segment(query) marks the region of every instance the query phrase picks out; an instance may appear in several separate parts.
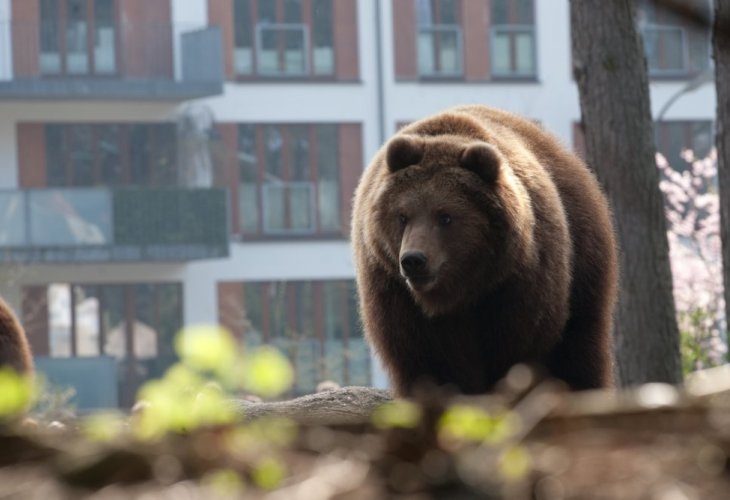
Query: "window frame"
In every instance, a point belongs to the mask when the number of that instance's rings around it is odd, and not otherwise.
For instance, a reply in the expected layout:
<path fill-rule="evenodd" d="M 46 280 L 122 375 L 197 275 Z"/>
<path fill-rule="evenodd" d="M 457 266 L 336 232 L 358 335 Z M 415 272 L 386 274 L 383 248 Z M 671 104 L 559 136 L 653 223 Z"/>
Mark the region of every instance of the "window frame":
<path fill-rule="evenodd" d="M 335 13 L 334 0 L 328 4 L 331 10 L 328 17 L 331 21 L 330 32 L 332 59 L 331 70 L 327 72 L 318 71 L 315 61 L 315 51 L 318 47 L 315 40 L 316 23 L 314 10 L 317 0 L 301 0 L 301 18 L 297 22 L 286 18 L 284 4 L 285 0 L 249 0 L 250 12 L 246 18 L 251 24 L 242 29 L 237 22 L 239 1 L 233 0 L 233 7 L 233 78 L 238 81 L 264 80 L 275 81 L 332 81 L 338 79 L 336 58 Z M 286 49 L 280 41 L 277 51 L 277 61 L 280 71 L 261 71 L 262 32 L 273 26 L 289 30 L 302 30 L 303 71 L 299 73 L 287 73 L 283 68 L 285 64 Z M 274 4 L 275 22 L 263 22 L 258 19 L 261 1 Z M 239 64 L 237 52 L 243 49 L 250 49 L 250 62 Z M 244 38 L 250 38 L 251 47 L 236 44 L 242 30 L 249 33 Z M 249 73 L 238 71 L 242 67 L 251 68 Z"/>
<path fill-rule="evenodd" d="M 507 8 L 508 22 L 491 23 L 489 36 L 490 46 L 489 51 L 491 62 L 490 75 L 492 79 L 501 81 L 536 80 L 539 74 L 539 64 L 537 38 L 536 8 L 534 0 L 530 0 L 532 24 L 528 24 L 521 20 L 517 19 L 517 13 L 516 0 L 506 0 L 508 3 Z M 531 35 L 530 49 L 532 53 L 533 69 L 528 73 L 522 73 L 517 70 L 518 64 L 517 44 L 514 34 L 518 32 L 527 33 Z M 497 48 L 495 40 L 504 33 L 509 33 L 509 71 L 495 71 L 496 52 Z M 494 19 L 494 4 L 491 6 L 491 18 Z"/>
<path fill-rule="evenodd" d="M 68 70 L 68 58 L 71 53 L 68 49 L 66 36 L 69 22 L 68 13 L 70 0 L 52 0 L 58 2 L 58 19 L 46 19 L 43 15 L 43 1 L 41 0 L 38 13 L 39 27 L 38 54 L 39 75 L 44 78 L 92 78 L 96 79 L 117 78 L 122 74 L 121 61 L 121 19 L 118 0 L 111 0 L 113 35 L 114 46 L 113 50 L 114 70 L 101 72 L 97 70 L 96 49 L 97 27 L 98 21 L 96 14 L 96 0 L 81 0 L 84 4 L 84 17 L 86 24 L 85 52 L 87 64 L 87 70 L 82 72 L 73 72 Z M 44 32 L 47 28 L 51 31 L 56 30 L 56 37 L 57 52 L 43 52 Z M 58 71 L 48 71 L 44 69 L 43 58 L 45 54 L 54 54 L 59 58 Z"/>
<path fill-rule="evenodd" d="M 418 18 L 419 5 L 417 0 L 413 0 L 414 4 L 416 47 L 416 69 L 419 79 L 426 80 L 462 80 L 465 75 L 465 53 L 464 32 L 462 14 L 462 0 L 454 0 L 455 17 L 454 22 L 441 23 L 442 8 L 440 4 L 441 0 L 427 0 L 430 11 L 430 22 L 422 22 Z M 440 48 L 443 43 L 440 38 L 432 36 L 430 40 L 433 72 L 423 73 L 421 66 L 421 37 L 424 32 L 452 32 L 456 34 L 456 56 L 457 68 L 452 72 L 445 72 L 441 69 L 442 63 L 440 58 L 441 52 Z"/>
<path fill-rule="evenodd" d="M 342 168 L 339 162 L 341 145 L 339 133 L 341 125 L 334 123 L 237 123 L 236 156 L 239 182 L 237 186 L 238 202 L 235 208 L 238 212 L 239 222 L 234 231 L 241 239 L 248 241 L 293 238 L 343 238 L 344 214 L 341 199 L 343 184 Z M 337 205 L 334 209 L 338 215 L 337 228 L 323 228 L 323 206 L 321 202 L 319 160 L 325 156 L 321 146 L 318 131 L 318 127 L 330 127 L 337 148 L 333 155 L 337 163 L 335 169 L 337 173 Z M 269 206 L 266 202 L 267 192 L 273 189 L 287 189 L 293 186 L 306 186 L 310 189 L 309 202 L 309 217 L 312 224 L 307 228 L 291 228 L 291 217 L 294 211 L 291 195 L 284 198 L 284 217 L 286 229 L 269 228 L 267 222 L 270 216 Z M 304 135 L 307 139 L 308 155 L 308 177 L 304 179 L 294 179 L 292 155 L 292 131 L 294 127 L 304 127 Z M 280 152 L 280 178 L 267 181 L 267 173 L 270 167 L 267 163 L 266 152 L 267 130 L 270 127 L 282 132 L 282 144 Z M 244 206 L 241 195 L 245 184 L 253 184 L 250 180 L 244 184 L 242 171 L 243 167 L 256 169 L 245 178 L 256 178 L 256 230 L 249 224 L 251 217 L 241 213 Z M 253 150 L 254 157 L 250 157 L 251 152 L 241 150 L 244 126 L 248 128 L 247 134 L 253 133 L 253 143 L 248 144 Z"/>

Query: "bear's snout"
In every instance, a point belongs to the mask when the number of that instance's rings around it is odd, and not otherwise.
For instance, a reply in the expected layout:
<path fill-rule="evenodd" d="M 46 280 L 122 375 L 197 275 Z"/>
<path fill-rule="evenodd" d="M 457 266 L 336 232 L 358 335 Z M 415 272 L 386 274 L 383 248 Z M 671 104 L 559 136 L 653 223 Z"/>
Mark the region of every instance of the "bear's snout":
<path fill-rule="evenodd" d="M 402 254 L 400 262 L 403 271 L 407 278 L 418 277 L 423 277 L 427 269 L 428 260 L 425 254 L 419 251 L 409 251 Z"/>

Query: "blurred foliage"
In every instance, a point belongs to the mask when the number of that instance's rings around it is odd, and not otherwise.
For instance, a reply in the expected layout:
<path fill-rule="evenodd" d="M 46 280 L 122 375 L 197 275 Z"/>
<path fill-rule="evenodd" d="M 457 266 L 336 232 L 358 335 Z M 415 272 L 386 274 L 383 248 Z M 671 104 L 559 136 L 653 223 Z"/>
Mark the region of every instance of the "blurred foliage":
<path fill-rule="evenodd" d="M 0 370 L 0 419 L 12 418 L 20 415 L 29 408 L 35 396 L 35 388 L 32 377 L 19 374 L 11 368 L 3 366 Z"/>

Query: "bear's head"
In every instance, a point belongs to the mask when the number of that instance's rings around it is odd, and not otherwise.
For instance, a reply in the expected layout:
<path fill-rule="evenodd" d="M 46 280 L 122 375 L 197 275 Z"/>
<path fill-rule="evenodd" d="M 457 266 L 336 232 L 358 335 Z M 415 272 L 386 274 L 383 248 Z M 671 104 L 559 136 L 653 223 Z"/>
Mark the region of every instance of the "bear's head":
<path fill-rule="evenodd" d="M 397 273 L 425 314 L 432 317 L 448 313 L 468 305 L 494 289 L 534 255 L 533 234 L 534 217 L 528 194 L 510 167 L 508 160 L 497 147 L 484 141 L 456 136 L 437 136 L 399 135 L 387 145 L 384 158 L 386 180 L 381 191 L 376 214 L 381 242 L 392 273 Z"/>

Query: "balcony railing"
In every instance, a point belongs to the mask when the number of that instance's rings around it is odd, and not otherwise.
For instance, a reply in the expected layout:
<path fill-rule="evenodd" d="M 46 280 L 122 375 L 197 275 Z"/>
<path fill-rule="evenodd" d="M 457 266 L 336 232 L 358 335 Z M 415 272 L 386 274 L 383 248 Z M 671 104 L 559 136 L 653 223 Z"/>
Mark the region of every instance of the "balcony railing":
<path fill-rule="evenodd" d="M 228 255 L 227 197 L 224 191 L 216 188 L 204 189 L 170 188 L 62 188 L 4 191 L 0 191 L 0 262 L 97 262 L 120 261 L 182 261 L 223 257 Z"/>
<path fill-rule="evenodd" d="M 461 27 L 457 25 L 440 25 L 418 26 L 418 65 L 420 77 L 457 77 L 463 74 L 463 40 Z"/>
<path fill-rule="evenodd" d="M 123 23 L 90 29 L 84 22 L 62 27 L 58 21 L 27 22 L 21 21 L 0 22 L 0 57 L 6 57 L 8 62 L 0 65 L 0 97 L 25 97 L 70 97 L 184 99 L 222 93 L 223 69 L 222 38 L 220 28 L 190 29 L 179 25 L 144 22 Z"/>

